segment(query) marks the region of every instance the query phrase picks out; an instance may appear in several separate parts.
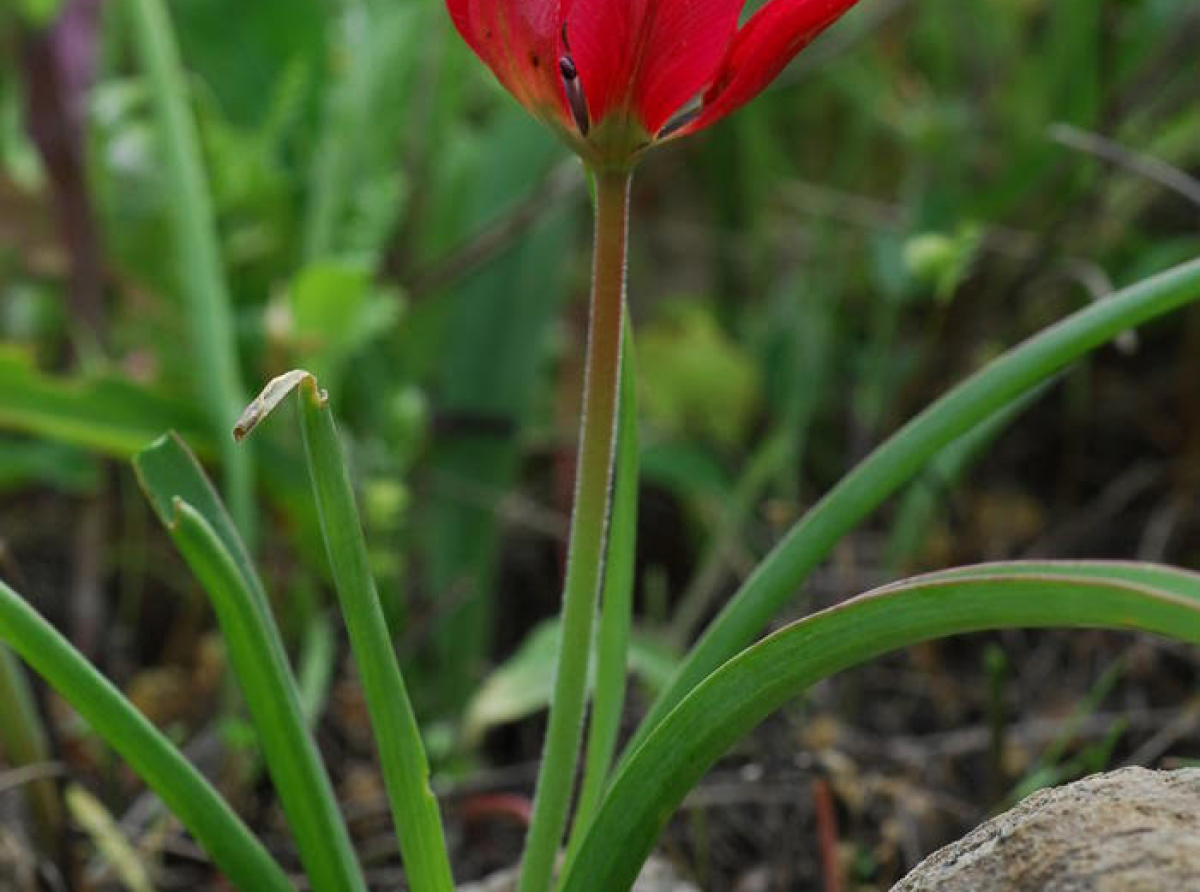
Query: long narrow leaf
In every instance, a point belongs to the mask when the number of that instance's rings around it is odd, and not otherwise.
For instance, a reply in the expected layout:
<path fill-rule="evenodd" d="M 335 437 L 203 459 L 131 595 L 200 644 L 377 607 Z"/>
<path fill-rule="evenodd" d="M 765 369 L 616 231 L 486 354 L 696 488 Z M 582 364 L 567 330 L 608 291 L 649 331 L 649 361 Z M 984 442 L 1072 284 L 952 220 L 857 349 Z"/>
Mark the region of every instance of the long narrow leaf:
<path fill-rule="evenodd" d="M 232 512 L 242 532 L 249 537 L 253 531 L 253 471 L 249 453 L 238 450 L 224 433 L 243 406 L 245 393 L 239 369 L 231 304 L 219 252 L 215 218 L 202 162 L 199 139 L 188 103 L 184 74 L 169 16 L 162 0 L 127 0 L 133 34 L 149 85 L 158 120 L 158 130 L 170 200 L 179 266 L 179 280 L 198 363 L 204 373 L 196 378 L 203 382 L 200 397 L 208 412 L 210 435 L 219 444 Z"/>
<path fill-rule="evenodd" d="M 164 437 L 136 458 L 137 471 L 157 513 L 213 603 L 234 671 L 261 742 L 264 756 L 309 879 L 316 890 L 364 890 L 365 885 L 327 774 L 303 718 L 297 687 L 261 585 L 224 510 L 196 463 L 179 440 Z"/>
<path fill-rule="evenodd" d="M 265 592 L 249 555 L 230 516 L 196 458 L 182 438 L 176 432 L 169 432 L 141 449 L 134 458 L 134 468 L 143 491 L 150 500 L 157 516 L 166 524 L 173 515 L 173 501 L 179 499 L 195 508 L 210 525 L 237 566 L 243 582 L 263 610 L 269 612 Z"/>
<path fill-rule="evenodd" d="M 1101 565 L 1043 565 L 1043 576 L 1018 568 L 1013 575 L 1000 575 L 1004 568 L 992 565 L 977 575 L 916 580 L 869 593 L 790 625 L 740 653 L 694 688 L 647 736 L 619 772 L 576 858 L 568 864 L 564 892 L 628 888 L 664 825 L 688 791 L 729 747 L 775 710 L 820 679 L 890 651 L 922 641 L 962 633 L 1001 628 L 1067 626 L 1142 630 L 1200 644 L 1200 600 L 1195 597 L 1196 576 L 1158 567 L 1122 573 Z M 1126 581 L 1121 575 L 1141 577 L 1147 585 Z"/>
<path fill-rule="evenodd" d="M 85 721 L 143 778 L 213 859 L 224 875 L 239 889 L 269 892 L 289 892 L 293 888 L 285 874 L 227 803 L 169 741 L 55 629 L 40 616 L 15 592 L 0 580 L 0 635 L 27 663 L 70 703 Z"/>
<path fill-rule="evenodd" d="M 429 784 L 429 769 L 418 725 L 404 683 L 369 566 L 367 548 L 331 411 L 313 376 L 294 371 L 271 382 L 237 427 L 242 437 L 293 388 L 297 386 L 306 456 L 331 569 L 362 681 L 409 882 L 413 889 L 440 892 L 454 888 L 438 805 Z"/>
<path fill-rule="evenodd" d="M 776 612 L 793 596 L 808 574 L 850 530 L 924 466 L 938 451 L 1086 353 L 1122 332 L 1200 298 L 1200 259 L 1196 259 L 1136 284 L 1065 319 L 1004 354 L 932 404 L 868 456 L 797 523 L 742 586 L 696 644 L 671 685 L 657 698 L 625 752 L 632 752 L 648 733 L 699 681 L 759 635 Z"/>
<path fill-rule="evenodd" d="M 1089 578 L 1133 584 L 1165 591 L 1179 597 L 1200 601 L 1200 573 L 1171 566 L 1130 561 L 1108 560 L 1079 560 L 1049 561 L 1025 560 L 1019 561 L 987 563 L 932 572 L 894 584 L 900 586 L 916 583 L 945 581 L 966 577 L 991 576 L 1013 576 Z M 885 591 L 894 586 L 886 586 L 876 591 Z"/>

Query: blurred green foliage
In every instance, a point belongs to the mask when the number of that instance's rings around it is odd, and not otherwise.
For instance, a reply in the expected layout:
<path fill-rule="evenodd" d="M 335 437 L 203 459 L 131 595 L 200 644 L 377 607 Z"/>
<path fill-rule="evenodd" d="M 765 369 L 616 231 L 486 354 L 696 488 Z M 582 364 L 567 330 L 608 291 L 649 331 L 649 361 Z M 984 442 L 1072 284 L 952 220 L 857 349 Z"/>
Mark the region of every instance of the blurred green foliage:
<path fill-rule="evenodd" d="M 649 157 L 635 182 L 630 296 L 641 349 L 645 478 L 679 503 L 685 544 L 719 595 L 720 582 L 892 427 L 986 356 L 1092 298 L 1199 252 L 1195 205 L 1136 170 L 1141 155 L 1185 173 L 1200 166 L 1196 7 L 1176 0 L 921 0 L 870 0 L 808 50 L 767 94 L 720 127 Z M 455 722 L 487 674 L 556 603 L 556 542 L 568 504 L 560 465 L 571 456 L 588 255 L 586 191 L 565 152 L 502 92 L 454 34 L 440 0 L 177 0 L 171 4 L 215 203 L 244 379 L 255 384 L 296 365 L 310 368 L 336 396 L 389 620 L 410 669 L 418 712 Z M 26 1 L 0 21 L 0 491 L 48 488 L 116 499 L 110 474 L 98 474 L 95 457 L 123 458 L 169 426 L 178 428 L 206 458 L 215 455 L 191 404 L 198 369 L 187 346 L 167 214 L 170 204 L 144 80 L 134 62 L 122 4 L 102 4 L 92 84 L 79 100 L 86 185 L 105 267 L 100 331 L 82 331 L 69 284 L 74 246 L 61 235 L 62 188 L 30 137 L 29 70 L 17 47 L 55 19 L 56 3 Z M 290 592 L 323 582 L 312 511 L 303 507 L 297 443 L 281 426 L 269 426 L 257 455 L 273 510 L 264 548 L 293 555 L 276 570 Z M 936 512 L 924 505 L 892 540 L 889 562 L 917 561 Z M 1104 136 L 1126 154 L 1118 164 L 1055 140 L 1060 124 Z M 277 605 L 298 639 L 319 606 L 299 597 Z M 642 572 L 668 577 L 673 600 L 690 586 L 653 546 Z M 956 480 L 980 452 L 971 448 L 952 460 Z M 536 568 L 506 581 L 505 562 Z M 1067 420 L 1087 406 L 1063 399 Z"/>

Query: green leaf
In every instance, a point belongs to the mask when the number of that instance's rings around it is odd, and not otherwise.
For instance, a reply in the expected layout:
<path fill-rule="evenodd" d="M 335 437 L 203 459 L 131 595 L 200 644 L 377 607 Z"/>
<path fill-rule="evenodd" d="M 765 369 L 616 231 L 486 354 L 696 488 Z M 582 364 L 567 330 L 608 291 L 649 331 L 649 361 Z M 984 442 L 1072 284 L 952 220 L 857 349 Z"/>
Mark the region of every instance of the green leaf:
<path fill-rule="evenodd" d="M 743 651 L 702 681 L 649 733 L 620 770 L 576 858 L 567 865 L 563 891 L 629 888 L 660 831 L 686 794 L 720 756 L 772 712 L 822 678 L 898 648 L 949 635 L 1001 628 L 1066 626 L 1142 630 L 1200 644 L 1200 575 L 1165 567 L 1087 563 L 993 566 L 934 574 L 876 590 L 792 624 Z"/>
<path fill-rule="evenodd" d="M 1129 287 L 1062 320 L 998 358 L 925 409 L 866 458 L 798 521 L 730 600 L 691 651 L 669 688 L 656 699 L 625 752 L 631 753 L 687 692 L 718 666 L 752 641 L 802 584 L 809 573 L 849 531 L 919 471 L 940 450 L 1009 405 L 1078 358 L 1122 332 L 1200 298 L 1200 259 L 1196 259 Z"/>
<path fill-rule="evenodd" d="M 177 437 L 163 437 L 135 459 L 138 476 L 154 508 L 213 603 L 232 666 L 260 740 L 265 760 L 294 836 L 306 872 L 315 890 L 365 890 L 365 885 L 331 785 L 303 718 L 297 687 L 261 583 L 225 509 L 194 458 Z"/>
<path fill-rule="evenodd" d="M 515 652 L 491 673 L 469 701 L 463 718 L 462 733 L 468 745 L 477 744 L 490 728 L 526 717 L 548 706 L 552 687 L 551 679 L 562 627 L 558 619 L 549 619 L 540 623 L 528 634 Z"/>
<path fill-rule="evenodd" d="M 149 86 L 155 112 L 166 185 L 169 192 L 179 283 L 197 366 L 198 399 L 205 410 L 210 433 L 220 452 L 230 501 L 240 528 L 249 536 L 254 527 L 253 470 L 250 454 L 236 449 L 224 433 L 246 399 L 239 366 L 232 308 L 220 252 L 215 218 L 193 113 L 189 106 L 185 77 L 169 15 L 163 0 L 126 0 L 131 31 Z"/>
<path fill-rule="evenodd" d="M 126 380 L 100 376 L 71 379 L 59 378 L 41 373 L 18 351 L 0 348 L 0 427 L 123 458 L 130 457 L 167 428 L 180 430 L 191 440 L 205 444 L 205 451 L 211 451 L 212 439 L 202 435 L 206 423 L 189 406 Z"/>
<path fill-rule="evenodd" d="M 542 621 L 530 631 L 516 651 L 490 674 L 469 701 L 464 714 L 462 733 L 468 745 L 475 745 L 492 728 L 528 717 L 548 706 L 553 687 L 553 669 L 561 632 L 561 624 L 558 617 Z M 672 657 L 669 651 L 649 638 L 634 633 L 628 647 L 628 669 L 655 690 L 669 680 L 678 660 Z M 594 681 L 595 665 L 588 676 Z"/>
<path fill-rule="evenodd" d="M 141 450 L 135 457 L 133 463 L 139 483 L 160 521 L 169 529 L 174 519 L 174 502 L 178 499 L 194 508 L 211 527 L 236 565 L 244 586 L 252 592 L 261 609 L 270 615 L 266 594 L 248 553 L 231 518 L 195 456 L 181 437 L 174 432 L 169 432 Z"/>
<path fill-rule="evenodd" d="M 0 580 L 0 636 L 77 711 L 84 720 L 142 777 L 212 858 L 225 877 L 239 889 L 269 892 L 291 892 L 293 887 L 285 874 L 236 814 L 204 778 L 160 732 L 55 629 L 40 616 L 15 592 Z"/>
<path fill-rule="evenodd" d="M 437 801 L 429 784 L 429 768 L 418 726 L 399 667 L 369 565 L 367 550 L 350 481 L 329 405 L 312 376 L 296 370 L 272 381 L 239 421 L 239 438 L 245 436 L 293 389 L 299 387 L 303 440 L 328 558 L 364 690 L 409 883 L 416 890 L 452 890 L 453 884 Z"/>
<path fill-rule="evenodd" d="M 915 582 L 937 582 L 967 577 L 990 576 L 1054 577 L 1077 578 L 1082 575 L 1106 580 L 1168 591 L 1179 597 L 1200 601 L 1200 574 L 1168 566 L 1130 561 L 1046 561 L 1028 560 L 1020 561 L 987 563 L 932 572 L 918 576 L 897 585 L 904 585 Z M 882 591 L 895 586 L 886 586 Z"/>

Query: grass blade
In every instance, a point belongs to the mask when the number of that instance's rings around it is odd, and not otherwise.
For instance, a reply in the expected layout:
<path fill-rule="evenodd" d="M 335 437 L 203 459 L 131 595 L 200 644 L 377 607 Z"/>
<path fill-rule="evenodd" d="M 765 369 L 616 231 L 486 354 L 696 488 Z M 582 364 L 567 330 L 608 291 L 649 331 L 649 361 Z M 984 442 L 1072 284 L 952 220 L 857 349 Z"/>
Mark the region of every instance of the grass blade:
<path fill-rule="evenodd" d="M 1164 565 L 1118 560 L 1050 561 L 1025 560 L 1019 561 L 987 563 L 926 573 L 895 585 L 905 585 L 917 582 L 934 582 L 977 576 L 1085 577 L 1135 585 L 1166 591 L 1178 597 L 1200 601 L 1200 573 Z M 878 591 L 884 591 L 895 586 L 886 586 Z"/>
<path fill-rule="evenodd" d="M 176 498 L 192 506 L 205 518 L 236 565 L 245 587 L 253 593 L 262 610 L 270 613 L 264 589 L 247 551 L 230 516 L 195 456 L 177 433 L 169 432 L 142 449 L 134 458 L 135 471 L 142 489 L 160 519 L 167 525 L 173 514 L 173 505 Z"/>
<path fill-rule="evenodd" d="M 754 639 L 838 541 L 942 449 L 1070 363 L 1124 331 L 1200 298 L 1200 259 L 1195 259 L 1131 286 L 1076 313 L 1012 349 L 943 396 L 877 448 L 818 503 L 786 535 L 735 594 L 694 647 L 668 688 L 657 698 L 625 752 L 632 752 L 658 722 L 704 677 Z"/>
<path fill-rule="evenodd" d="M 1068 626 L 1142 630 L 1200 644 L 1200 576 L 1154 566 L 1048 563 L 1037 566 L 971 568 L 900 583 L 862 596 L 792 624 L 742 652 L 696 686 L 646 737 L 618 774 L 576 858 L 567 866 L 564 891 L 629 888 L 661 829 L 685 795 L 722 753 L 773 711 L 822 678 L 898 648 L 944 636 L 997 628 Z"/>
<path fill-rule="evenodd" d="M 83 719 L 146 781 L 210 856 L 225 876 L 239 889 L 269 892 L 289 892 L 293 889 L 286 875 L 236 814 L 205 779 L 159 731 L 55 629 L 40 616 L 15 592 L 0 580 L 0 635 L 25 661 L 71 704 Z"/>
<path fill-rule="evenodd" d="M 294 372 L 275 380 L 297 388 L 306 456 L 332 573 L 359 671 L 375 735 L 409 884 L 416 890 L 451 890 L 453 884 L 437 801 L 429 785 L 429 769 L 419 728 L 409 699 L 370 570 L 366 545 L 342 451 L 329 404 L 312 376 Z M 256 413 L 238 424 L 243 437 L 283 397 L 251 404 Z M 272 381 L 266 391 L 278 395 L 280 386 Z"/>
<path fill-rule="evenodd" d="M 236 449 L 225 433 L 245 402 L 245 394 L 238 363 L 231 303 L 220 257 L 214 213 L 202 163 L 198 133 L 189 108 L 183 70 L 170 21 L 163 0 L 127 0 L 132 29 L 158 119 L 159 136 L 174 223 L 179 266 L 179 282 L 200 367 L 202 388 L 199 398 L 208 411 L 210 435 L 220 446 L 228 498 L 240 530 L 250 538 L 253 531 L 253 470 L 249 453 Z"/>
<path fill-rule="evenodd" d="M 315 745 L 305 725 L 297 688 L 277 629 L 271 616 L 263 588 L 229 519 L 195 460 L 178 439 L 164 437 L 135 459 L 140 480 L 173 540 L 203 585 L 214 606 L 232 666 L 258 734 L 268 768 L 312 886 L 317 890 L 366 890 L 350 839 Z"/>

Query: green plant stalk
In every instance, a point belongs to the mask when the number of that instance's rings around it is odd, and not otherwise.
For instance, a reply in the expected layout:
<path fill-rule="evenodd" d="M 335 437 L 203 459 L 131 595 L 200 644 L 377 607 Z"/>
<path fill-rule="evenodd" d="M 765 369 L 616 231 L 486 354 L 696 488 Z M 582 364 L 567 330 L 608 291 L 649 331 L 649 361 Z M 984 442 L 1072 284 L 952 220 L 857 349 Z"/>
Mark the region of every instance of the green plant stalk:
<path fill-rule="evenodd" d="M 44 725 L 35 703 L 32 689 L 21 665 L 8 647 L 0 644 L 0 703 L 7 704 L 0 722 L 0 743 L 9 767 L 47 763 L 52 757 Z M 56 784 L 52 778 L 41 778 L 24 784 L 25 797 L 33 820 L 37 847 L 44 856 L 57 860 L 63 858 L 63 811 Z"/>
<path fill-rule="evenodd" d="M 272 892 L 290 892 L 293 888 L 284 872 L 236 814 L 205 779 L 157 729 L 55 629 L 40 616 L 16 593 L 0 580 L 0 636 L 64 698 L 161 798 L 166 805 L 203 847 L 227 879 L 239 889 Z"/>
<path fill-rule="evenodd" d="M 563 892 L 629 888 L 662 828 L 686 794 L 718 758 L 766 716 L 822 678 L 898 648 L 944 636 L 998 628 L 1068 626 L 1142 630 L 1200 644 L 1200 576 L 1158 567 L 1139 581 L 1129 581 L 1130 572 L 1109 573 L 1109 567 L 1098 562 L 1040 575 L 1020 567 L 1007 577 L 999 567 L 979 576 L 925 577 L 869 593 L 789 625 L 742 652 L 704 679 L 652 730 L 619 771 L 577 855 L 565 868 Z"/>
<path fill-rule="evenodd" d="M 328 777 L 304 721 L 298 694 L 277 629 L 247 584 L 241 570 L 203 514 L 194 507 L 176 497 L 168 528 L 173 540 L 201 582 L 213 602 L 234 671 L 256 729 L 267 766 L 294 837 L 308 879 L 316 892 L 366 891 L 365 883 Z"/>
<path fill-rule="evenodd" d="M 454 887 L 438 804 L 429 784 L 429 768 L 420 732 L 402 676 L 369 565 L 368 552 L 332 414 L 324 394 L 319 392 L 315 379 L 310 376 L 301 381 L 299 392 L 303 436 L 312 484 L 332 573 L 359 671 L 376 740 L 409 885 L 418 892 L 448 892 Z"/>
<path fill-rule="evenodd" d="M 583 776 L 569 839 L 568 851 L 583 835 L 603 794 L 613 759 L 624 701 L 628 671 L 628 645 L 631 627 L 636 545 L 639 472 L 639 447 L 636 390 L 636 373 L 631 326 L 626 319 L 620 377 L 616 462 L 611 517 L 606 553 L 597 645 L 598 649 Z"/>
<path fill-rule="evenodd" d="M 654 702 L 624 753 L 632 753 L 676 704 L 707 675 L 752 641 L 801 585 L 809 573 L 849 531 L 924 466 L 937 452 L 1078 358 L 1126 330 L 1200 298 L 1200 259 L 1194 259 L 1129 287 L 1070 316 L 1004 354 L 932 404 L 869 455 L 800 520 L 762 562 L 703 634 L 669 685 Z"/>
<path fill-rule="evenodd" d="M 184 75 L 171 24 L 162 0 L 128 0 L 132 28 L 157 114 L 170 209 L 173 216 L 179 265 L 179 280 L 198 363 L 202 373 L 196 377 L 202 382 L 201 401 L 206 406 L 212 439 L 219 444 L 227 496 L 233 516 L 247 541 L 253 543 L 254 525 L 253 467 L 250 453 L 235 448 L 227 433 L 246 399 L 239 369 L 231 304 L 221 262 L 215 218 L 202 163 L 199 138 L 188 105 Z"/>
<path fill-rule="evenodd" d="M 607 170 L 595 172 L 595 235 L 586 372 L 574 502 L 563 599 L 562 632 L 542 761 L 539 770 L 532 818 L 521 866 L 519 892 L 544 892 L 550 887 L 578 762 L 594 616 L 601 582 L 617 421 L 625 292 L 626 251 L 630 178 L 626 171 Z"/>

